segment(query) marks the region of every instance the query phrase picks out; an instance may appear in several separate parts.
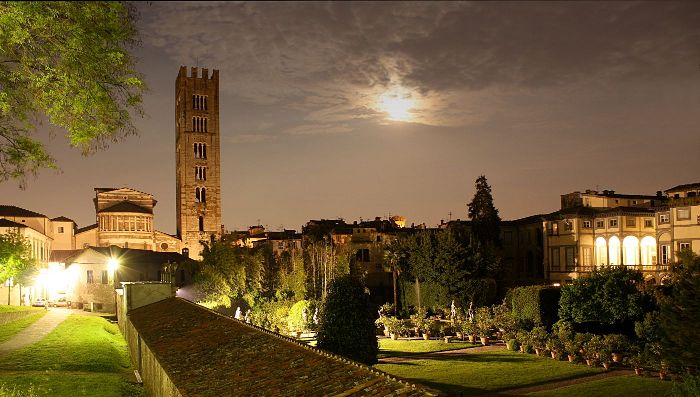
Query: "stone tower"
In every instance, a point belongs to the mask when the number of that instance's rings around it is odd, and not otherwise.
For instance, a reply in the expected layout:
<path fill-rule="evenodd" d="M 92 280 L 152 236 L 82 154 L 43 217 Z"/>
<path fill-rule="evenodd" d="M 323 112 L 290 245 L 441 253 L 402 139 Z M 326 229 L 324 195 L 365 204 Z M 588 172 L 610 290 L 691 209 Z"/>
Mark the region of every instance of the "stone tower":
<path fill-rule="evenodd" d="M 182 251 L 194 259 L 200 259 L 202 250 L 201 240 L 208 241 L 221 235 L 220 167 L 219 93 L 219 71 L 214 69 L 210 78 L 207 69 L 202 69 L 200 75 L 197 67 L 191 67 L 191 74 L 187 76 L 187 67 L 181 66 L 176 81 L 176 191 L 177 235 L 182 241 Z"/>

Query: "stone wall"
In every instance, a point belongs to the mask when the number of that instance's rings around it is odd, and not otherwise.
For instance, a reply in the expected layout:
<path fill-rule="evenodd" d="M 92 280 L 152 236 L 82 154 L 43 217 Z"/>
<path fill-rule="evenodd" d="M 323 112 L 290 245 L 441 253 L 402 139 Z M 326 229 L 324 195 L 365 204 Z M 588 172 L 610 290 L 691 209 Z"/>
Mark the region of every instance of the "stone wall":
<path fill-rule="evenodd" d="M 146 343 L 144 343 L 136 329 L 127 317 L 126 322 L 126 328 L 127 332 L 124 335 L 128 343 L 131 359 L 134 366 L 139 372 L 143 381 L 144 387 L 147 395 L 153 397 L 182 397 L 182 395 L 178 390 L 151 350 Z"/>

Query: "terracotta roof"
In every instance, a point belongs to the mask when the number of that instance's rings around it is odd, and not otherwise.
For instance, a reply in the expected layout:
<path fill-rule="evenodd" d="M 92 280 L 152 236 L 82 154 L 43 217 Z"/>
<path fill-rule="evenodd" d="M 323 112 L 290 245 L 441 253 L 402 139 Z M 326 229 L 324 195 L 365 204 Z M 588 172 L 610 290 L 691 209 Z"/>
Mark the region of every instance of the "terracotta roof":
<path fill-rule="evenodd" d="M 49 258 L 49 262 L 54 262 L 65 263 L 67 258 L 74 256 L 74 255 L 83 251 L 83 249 L 77 249 L 75 250 L 52 250 Z"/>
<path fill-rule="evenodd" d="M 152 209 L 149 209 L 138 205 L 132 202 L 127 201 L 123 201 L 112 206 L 99 210 L 98 213 L 103 213 L 116 212 L 123 213 L 121 212 L 128 213 L 144 213 L 151 214 L 153 213 Z"/>
<path fill-rule="evenodd" d="M 78 228 L 76 231 L 76 235 L 77 234 L 87 231 L 97 228 L 97 224 L 91 224 L 93 225 L 86 226 L 82 228 Z"/>
<path fill-rule="evenodd" d="M 64 216 L 60 216 L 58 217 L 50 219 L 53 221 L 66 222 L 71 222 L 75 224 L 76 222 L 71 219 Z"/>
<path fill-rule="evenodd" d="M 122 248 L 115 246 L 108 247 L 91 247 L 87 248 L 109 257 L 114 257 L 119 258 L 122 263 L 126 263 L 134 265 L 151 264 L 163 264 L 167 262 L 181 263 L 192 262 L 195 261 L 177 252 L 160 252 L 149 250 Z"/>
<path fill-rule="evenodd" d="M 8 227 L 23 228 L 28 227 L 25 225 L 20 223 L 14 222 L 10 220 L 6 219 L 2 218 L 4 219 L 0 219 L 0 227 Z"/>
<path fill-rule="evenodd" d="M 429 389 L 399 381 L 377 370 L 299 343 L 287 338 L 224 316 L 180 298 L 170 298 L 130 311 L 129 317 L 142 339 L 147 344 L 182 395 L 204 396 L 275 395 L 315 396 L 328 395 L 381 396 L 390 395 L 413 396 L 438 395 Z"/>
<path fill-rule="evenodd" d="M 695 183 L 685 184 L 684 184 L 676 186 L 664 191 L 665 193 L 678 192 L 687 190 L 700 189 L 700 182 Z"/>
<path fill-rule="evenodd" d="M 24 217 L 46 217 L 45 215 L 21 208 L 16 206 L 8 205 L 0 205 L 0 216 Z"/>

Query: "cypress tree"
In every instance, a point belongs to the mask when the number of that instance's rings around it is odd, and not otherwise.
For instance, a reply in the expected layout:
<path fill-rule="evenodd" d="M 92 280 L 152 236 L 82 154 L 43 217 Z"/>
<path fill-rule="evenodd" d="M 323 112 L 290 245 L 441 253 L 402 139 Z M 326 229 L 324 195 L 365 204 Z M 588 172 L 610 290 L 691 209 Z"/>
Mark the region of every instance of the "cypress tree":
<path fill-rule="evenodd" d="M 481 175 L 476 180 L 476 191 L 473 199 L 468 205 L 468 215 L 471 221 L 471 231 L 481 245 L 500 245 L 500 217 L 497 210 L 494 205 L 490 187 L 485 176 Z"/>
<path fill-rule="evenodd" d="M 317 339 L 317 347 L 365 364 L 370 365 L 377 363 L 378 343 L 376 337 L 372 306 L 361 282 L 350 274 L 336 279 L 332 282 L 322 308 Z"/>

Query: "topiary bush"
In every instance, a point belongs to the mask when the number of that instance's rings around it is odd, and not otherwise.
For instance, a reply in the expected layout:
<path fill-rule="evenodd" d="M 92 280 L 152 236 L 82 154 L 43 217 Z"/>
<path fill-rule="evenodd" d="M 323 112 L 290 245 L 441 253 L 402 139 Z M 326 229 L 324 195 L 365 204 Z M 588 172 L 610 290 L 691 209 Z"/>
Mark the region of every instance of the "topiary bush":
<path fill-rule="evenodd" d="M 519 324 L 521 328 L 530 328 L 541 325 L 550 328 L 558 319 L 559 302 L 561 290 L 558 288 L 539 286 L 528 286 L 515 288 L 509 291 L 506 298 L 508 305 L 511 307 L 513 319 Z"/>
<path fill-rule="evenodd" d="M 321 311 L 319 328 L 317 336 L 317 347 L 343 356 L 356 361 L 371 365 L 377 363 L 378 343 L 375 334 L 374 311 L 362 283 L 355 277 L 347 275 L 335 279 L 330 287 Z"/>

